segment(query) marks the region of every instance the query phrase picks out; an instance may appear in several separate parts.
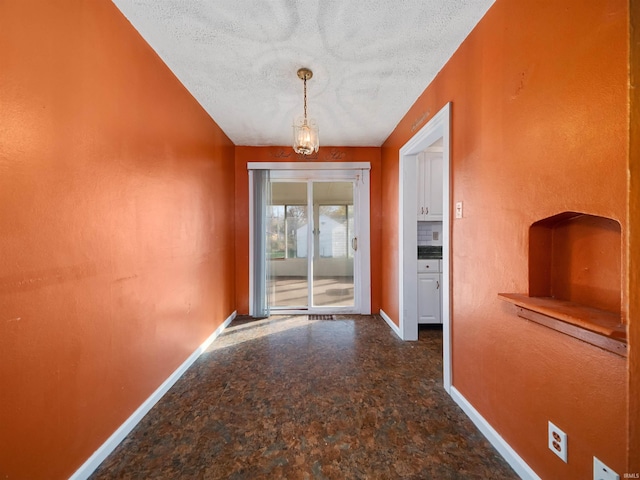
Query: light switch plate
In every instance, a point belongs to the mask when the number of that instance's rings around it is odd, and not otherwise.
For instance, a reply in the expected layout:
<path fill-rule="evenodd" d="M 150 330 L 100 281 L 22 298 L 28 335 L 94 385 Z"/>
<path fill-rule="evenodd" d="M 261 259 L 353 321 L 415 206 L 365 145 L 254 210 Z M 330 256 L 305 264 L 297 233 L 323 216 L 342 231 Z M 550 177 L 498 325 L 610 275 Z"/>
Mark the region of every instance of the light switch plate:
<path fill-rule="evenodd" d="M 463 202 L 456 202 L 455 207 L 455 218 L 460 219 L 458 218 L 463 218 Z"/>
<path fill-rule="evenodd" d="M 620 476 L 614 471 L 607 466 L 600 460 L 594 456 L 593 459 L 593 480 L 620 480 Z"/>

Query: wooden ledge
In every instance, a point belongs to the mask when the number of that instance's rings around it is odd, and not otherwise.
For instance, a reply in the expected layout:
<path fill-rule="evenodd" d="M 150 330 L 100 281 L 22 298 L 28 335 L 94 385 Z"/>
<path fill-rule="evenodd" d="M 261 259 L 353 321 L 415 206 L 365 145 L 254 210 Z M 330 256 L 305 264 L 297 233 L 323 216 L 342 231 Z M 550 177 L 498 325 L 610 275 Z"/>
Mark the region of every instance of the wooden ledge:
<path fill-rule="evenodd" d="M 586 306 L 573 302 L 546 297 L 530 297 L 523 294 L 499 293 L 499 298 L 516 305 L 518 316 L 543 325 L 626 358 L 627 352 L 626 326 L 622 323 L 620 315 Z"/>

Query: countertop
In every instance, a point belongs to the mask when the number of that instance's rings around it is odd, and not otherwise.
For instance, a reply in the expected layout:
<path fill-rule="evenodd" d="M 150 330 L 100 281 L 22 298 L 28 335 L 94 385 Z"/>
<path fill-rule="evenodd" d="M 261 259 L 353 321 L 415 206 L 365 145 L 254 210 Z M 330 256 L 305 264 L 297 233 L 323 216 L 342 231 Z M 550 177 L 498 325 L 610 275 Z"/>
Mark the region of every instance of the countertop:
<path fill-rule="evenodd" d="M 418 246 L 418 251 L 417 258 L 418 260 L 429 259 L 442 259 L 442 246 Z"/>

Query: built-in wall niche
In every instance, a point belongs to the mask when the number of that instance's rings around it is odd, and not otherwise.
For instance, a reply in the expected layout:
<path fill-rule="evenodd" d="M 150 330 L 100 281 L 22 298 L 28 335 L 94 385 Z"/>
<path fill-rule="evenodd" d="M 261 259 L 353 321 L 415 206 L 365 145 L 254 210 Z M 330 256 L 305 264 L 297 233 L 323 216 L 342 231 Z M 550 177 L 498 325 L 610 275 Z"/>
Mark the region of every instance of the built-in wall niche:
<path fill-rule="evenodd" d="M 622 275 L 621 270 L 621 228 L 619 222 L 609 218 L 574 212 L 566 212 L 534 222 L 530 227 L 528 263 L 529 271 L 529 294 L 499 294 L 500 298 L 515 304 L 519 316 L 544 325 L 620 355 L 626 356 L 626 325 L 622 322 L 621 309 Z"/>

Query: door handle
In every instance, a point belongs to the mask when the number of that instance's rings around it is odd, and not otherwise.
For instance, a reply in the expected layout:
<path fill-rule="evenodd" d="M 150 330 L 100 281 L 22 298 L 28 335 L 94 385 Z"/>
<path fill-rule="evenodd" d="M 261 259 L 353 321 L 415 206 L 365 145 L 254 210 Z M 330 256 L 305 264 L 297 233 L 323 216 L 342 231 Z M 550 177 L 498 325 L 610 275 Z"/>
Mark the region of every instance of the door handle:
<path fill-rule="evenodd" d="M 437 289 L 441 288 L 440 287 L 440 285 L 439 280 L 436 281 L 437 285 Z"/>
<path fill-rule="evenodd" d="M 357 237 L 353 237 L 351 242 L 352 248 L 355 251 L 357 251 L 358 244 L 357 239 Z"/>

